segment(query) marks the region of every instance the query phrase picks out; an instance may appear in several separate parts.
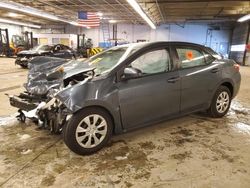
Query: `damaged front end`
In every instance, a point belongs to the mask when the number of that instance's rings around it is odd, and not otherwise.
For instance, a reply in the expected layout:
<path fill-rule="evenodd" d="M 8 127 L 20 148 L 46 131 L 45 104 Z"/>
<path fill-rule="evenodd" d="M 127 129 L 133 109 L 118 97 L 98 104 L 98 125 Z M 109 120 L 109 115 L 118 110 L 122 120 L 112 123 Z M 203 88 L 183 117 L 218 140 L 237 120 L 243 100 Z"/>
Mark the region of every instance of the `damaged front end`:
<path fill-rule="evenodd" d="M 38 126 L 41 128 L 49 129 L 52 132 L 56 134 L 60 133 L 62 129 L 63 126 L 66 122 L 71 116 L 68 112 L 64 105 L 62 105 L 62 103 L 55 98 L 52 98 L 49 102 L 41 104 L 41 106 L 36 109 L 36 113 L 38 120 Z"/>
<path fill-rule="evenodd" d="M 27 84 L 24 84 L 26 91 L 16 96 L 9 96 L 10 104 L 18 109 L 19 114 L 17 117 L 19 121 L 25 122 L 26 118 L 28 118 L 36 122 L 39 128 L 49 129 L 52 133 L 60 133 L 64 124 L 68 121 L 71 116 L 71 113 L 61 101 L 55 97 L 59 93 L 64 90 L 82 81 L 88 80 L 93 73 L 93 68 L 91 68 L 86 64 L 75 60 L 69 61 L 64 59 L 48 57 L 38 57 L 31 61 L 29 65 L 30 70 L 29 71 Z"/>

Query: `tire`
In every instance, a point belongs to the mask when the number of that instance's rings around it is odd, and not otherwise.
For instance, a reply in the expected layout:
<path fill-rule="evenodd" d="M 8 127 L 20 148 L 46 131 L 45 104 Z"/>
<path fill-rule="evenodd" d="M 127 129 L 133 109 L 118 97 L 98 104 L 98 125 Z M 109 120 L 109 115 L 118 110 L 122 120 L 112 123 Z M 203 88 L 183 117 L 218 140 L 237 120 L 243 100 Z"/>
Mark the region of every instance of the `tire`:
<path fill-rule="evenodd" d="M 77 59 L 76 55 L 72 55 L 71 59 L 73 60 L 77 60 Z"/>
<path fill-rule="evenodd" d="M 24 69 L 28 69 L 28 65 L 20 65 L 20 67 Z"/>
<path fill-rule="evenodd" d="M 224 116 L 228 111 L 230 107 L 232 98 L 232 95 L 228 87 L 224 86 L 220 86 L 215 93 L 215 94 L 213 98 L 209 109 L 208 110 L 209 115 L 212 117 L 216 118 L 220 118 Z"/>
<path fill-rule="evenodd" d="M 100 108 L 96 107 L 91 107 L 82 110 L 73 115 L 69 121 L 67 125 L 64 126 L 63 133 L 63 138 L 65 143 L 71 150 L 77 154 L 82 155 L 88 155 L 96 152 L 104 147 L 110 139 L 112 135 L 113 126 L 113 122 L 109 114 L 104 110 Z"/>
<path fill-rule="evenodd" d="M 28 68 L 28 63 L 27 65 L 21 64 L 19 64 L 21 68 L 26 69 Z"/>

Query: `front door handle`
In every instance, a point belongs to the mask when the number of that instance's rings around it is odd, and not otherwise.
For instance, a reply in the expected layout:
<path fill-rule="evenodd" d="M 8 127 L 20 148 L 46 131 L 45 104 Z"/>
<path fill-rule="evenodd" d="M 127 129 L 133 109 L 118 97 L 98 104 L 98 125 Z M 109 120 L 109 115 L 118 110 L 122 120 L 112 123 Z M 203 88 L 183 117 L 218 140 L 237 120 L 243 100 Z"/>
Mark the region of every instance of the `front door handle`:
<path fill-rule="evenodd" d="M 215 73 L 219 72 L 219 68 L 215 68 L 211 69 L 212 74 L 213 73 Z"/>
<path fill-rule="evenodd" d="M 169 79 L 166 81 L 169 83 L 174 83 L 180 80 L 180 77 L 174 77 Z"/>

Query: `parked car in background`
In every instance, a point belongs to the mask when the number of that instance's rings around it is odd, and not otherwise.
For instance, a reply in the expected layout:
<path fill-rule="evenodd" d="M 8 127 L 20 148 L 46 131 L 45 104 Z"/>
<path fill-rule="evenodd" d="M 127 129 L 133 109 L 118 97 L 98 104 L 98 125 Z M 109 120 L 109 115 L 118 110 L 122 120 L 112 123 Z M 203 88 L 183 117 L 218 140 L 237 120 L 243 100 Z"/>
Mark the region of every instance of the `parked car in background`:
<path fill-rule="evenodd" d="M 50 45 L 40 45 L 35 47 L 30 50 L 24 51 L 19 52 L 16 59 L 15 64 L 19 65 L 24 68 L 27 68 L 30 61 L 32 59 L 35 57 L 40 56 L 46 56 L 62 58 L 67 59 L 75 59 L 76 57 L 76 55 L 74 51 L 69 47 L 65 45 L 59 44 L 57 44 L 52 46 Z"/>
<path fill-rule="evenodd" d="M 32 113 L 38 119 L 39 125 L 59 133 L 62 129 L 64 142 L 74 152 L 81 155 L 90 154 L 99 150 L 107 143 L 113 134 L 125 132 L 172 118 L 195 112 L 207 110 L 211 117 L 218 118 L 223 117 L 228 111 L 232 100 L 239 91 L 241 79 L 238 65 L 233 60 L 223 59 L 210 49 L 197 44 L 178 42 L 156 42 L 152 43 L 143 43 L 124 45 L 113 47 L 82 62 L 72 61 L 66 63 L 57 58 L 53 60 L 63 63 L 59 66 L 47 70 L 47 66 L 37 67 L 34 61 L 26 87 L 28 91 L 17 96 L 10 96 L 11 105 L 17 107 L 22 114 L 30 117 Z M 46 59 L 40 58 L 40 61 L 51 62 L 50 58 L 46 57 Z"/>

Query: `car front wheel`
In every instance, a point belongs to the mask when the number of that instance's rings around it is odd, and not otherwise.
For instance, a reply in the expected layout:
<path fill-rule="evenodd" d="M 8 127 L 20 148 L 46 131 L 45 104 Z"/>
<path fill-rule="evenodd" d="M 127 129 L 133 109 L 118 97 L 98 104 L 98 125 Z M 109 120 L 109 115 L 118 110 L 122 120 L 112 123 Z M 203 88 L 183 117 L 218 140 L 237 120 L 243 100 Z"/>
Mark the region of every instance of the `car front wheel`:
<path fill-rule="evenodd" d="M 223 117 L 228 111 L 230 107 L 231 101 L 231 93 L 227 86 L 220 86 L 217 90 L 214 96 L 211 104 L 209 109 L 208 110 L 209 114 L 213 117 L 218 118 Z"/>
<path fill-rule="evenodd" d="M 65 144 L 74 152 L 81 155 L 86 155 L 91 154 L 99 150 L 104 147 L 111 137 L 113 128 L 113 123 L 109 113 L 102 109 L 93 107 L 94 108 L 87 108 L 80 111 L 73 115 L 71 119 L 64 129 L 63 132 L 63 136 Z"/>

